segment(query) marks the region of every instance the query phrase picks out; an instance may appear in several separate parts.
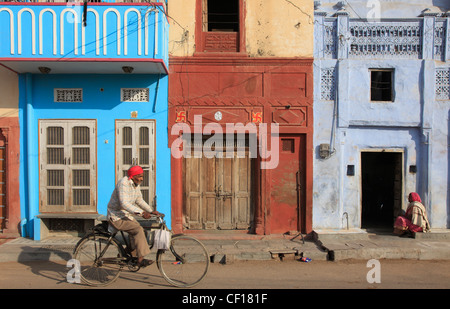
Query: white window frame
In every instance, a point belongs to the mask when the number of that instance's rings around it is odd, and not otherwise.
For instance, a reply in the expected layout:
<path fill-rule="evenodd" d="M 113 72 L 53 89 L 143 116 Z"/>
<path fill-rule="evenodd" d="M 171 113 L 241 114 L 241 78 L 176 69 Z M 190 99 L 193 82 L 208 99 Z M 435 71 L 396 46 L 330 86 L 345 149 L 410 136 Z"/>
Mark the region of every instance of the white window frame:
<path fill-rule="evenodd" d="M 74 213 L 97 213 L 97 153 L 96 120 L 88 119 L 44 119 L 39 121 L 39 191 L 40 195 L 39 199 L 40 211 L 43 213 L 67 212 Z M 89 127 L 89 146 L 88 163 L 84 162 L 74 162 L 74 153 L 77 149 L 86 148 L 87 145 L 76 145 L 72 144 L 72 133 L 75 127 Z M 64 131 L 64 141 L 63 145 L 47 145 L 47 127 L 61 127 Z M 64 203 L 57 205 L 48 202 L 48 191 L 52 189 L 64 189 Z M 50 171 L 63 171 L 64 184 L 59 186 L 53 187 L 48 184 Z M 49 161 L 47 148 L 58 148 L 62 149 L 63 157 L 55 164 L 48 164 Z M 88 190 L 89 194 L 89 203 L 81 205 L 75 205 L 75 190 Z M 74 184 L 76 171 L 85 171 L 89 169 L 89 183 L 81 186 Z"/>
<path fill-rule="evenodd" d="M 123 177 L 126 172 L 131 166 L 138 165 L 144 169 L 144 180 L 140 187 L 144 197 L 144 199 L 152 206 L 156 192 L 156 124 L 156 120 L 123 120 L 117 119 L 115 127 L 116 137 L 116 182 Z M 125 127 L 132 128 L 132 145 L 123 145 L 123 130 Z M 148 145 L 140 145 L 139 138 L 139 130 L 144 127 L 148 128 Z M 144 148 L 148 148 L 148 157 L 142 158 L 140 152 L 146 152 Z M 123 148 L 128 148 L 130 154 L 126 159 L 124 153 Z M 148 196 L 147 198 L 145 191 L 148 190 Z"/>

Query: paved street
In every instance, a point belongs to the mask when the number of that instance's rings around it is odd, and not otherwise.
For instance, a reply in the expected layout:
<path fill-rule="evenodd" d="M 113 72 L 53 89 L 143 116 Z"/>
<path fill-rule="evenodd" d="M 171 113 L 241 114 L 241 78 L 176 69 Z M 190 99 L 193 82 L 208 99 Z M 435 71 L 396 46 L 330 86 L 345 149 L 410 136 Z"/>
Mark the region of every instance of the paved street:
<path fill-rule="evenodd" d="M 207 278 L 195 289 L 224 289 L 237 291 L 241 289 L 417 289 L 450 289 L 450 261 L 384 260 L 380 260 L 378 276 L 374 272 L 376 266 L 367 267 L 367 261 L 361 260 L 351 260 L 334 262 L 326 261 L 314 261 L 307 263 L 291 260 L 279 261 L 246 261 L 223 265 L 216 263 L 212 263 Z M 64 262 L 37 261 L 24 263 L 10 262 L 0 263 L 1 274 L 0 279 L 0 289 L 67 289 L 98 290 L 100 289 L 77 284 L 68 283 L 66 277 L 69 270 Z M 110 289 L 173 289 L 163 280 L 155 264 L 136 273 L 124 271 L 116 282 L 106 288 Z M 380 283 L 369 283 L 367 279 L 368 274 L 373 282 L 376 278 Z"/>

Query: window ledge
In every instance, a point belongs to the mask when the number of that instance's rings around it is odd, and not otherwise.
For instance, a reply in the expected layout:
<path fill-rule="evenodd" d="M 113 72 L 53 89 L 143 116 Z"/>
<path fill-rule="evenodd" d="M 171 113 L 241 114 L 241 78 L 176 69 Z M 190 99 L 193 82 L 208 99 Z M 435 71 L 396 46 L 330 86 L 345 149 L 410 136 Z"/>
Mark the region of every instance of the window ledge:
<path fill-rule="evenodd" d="M 42 219 L 60 218 L 69 219 L 97 219 L 102 215 L 100 215 L 96 213 L 43 213 L 38 215 L 35 217 Z"/>

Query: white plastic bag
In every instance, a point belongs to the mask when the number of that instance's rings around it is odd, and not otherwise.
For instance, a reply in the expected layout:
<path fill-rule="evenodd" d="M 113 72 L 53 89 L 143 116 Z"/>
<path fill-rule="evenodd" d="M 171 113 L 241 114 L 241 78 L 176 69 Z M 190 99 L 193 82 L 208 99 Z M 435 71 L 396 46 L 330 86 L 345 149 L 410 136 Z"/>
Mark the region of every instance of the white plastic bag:
<path fill-rule="evenodd" d="M 170 232 L 166 230 L 158 229 L 160 230 L 156 230 L 154 236 L 154 247 L 157 249 L 168 250 L 170 246 L 171 236 L 170 237 Z"/>

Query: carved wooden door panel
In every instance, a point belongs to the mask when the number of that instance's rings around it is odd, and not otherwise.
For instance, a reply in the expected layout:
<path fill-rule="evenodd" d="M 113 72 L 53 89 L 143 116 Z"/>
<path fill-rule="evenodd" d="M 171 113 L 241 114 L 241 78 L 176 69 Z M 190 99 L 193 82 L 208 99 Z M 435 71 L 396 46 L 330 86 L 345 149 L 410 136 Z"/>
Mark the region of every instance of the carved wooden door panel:
<path fill-rule="evenodd" d="M 224 230 L 247 229 L 250 227 L 252 221 L 251 186 L 251 161 L 248 153 L 242 158 L 238 158 L 235 153 L 234 158 L 219 158 L 215 157 L 211 158 L 204 157 L 198 158 L 186 158 L 185 163 L 186 181 L 185 185 L 186 199 L 186 204 L 184 216 L 185 226 L 191 229 L 217 229 Z"/>

